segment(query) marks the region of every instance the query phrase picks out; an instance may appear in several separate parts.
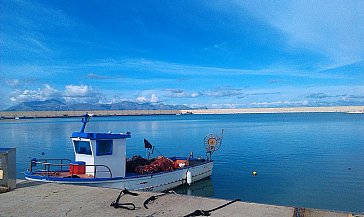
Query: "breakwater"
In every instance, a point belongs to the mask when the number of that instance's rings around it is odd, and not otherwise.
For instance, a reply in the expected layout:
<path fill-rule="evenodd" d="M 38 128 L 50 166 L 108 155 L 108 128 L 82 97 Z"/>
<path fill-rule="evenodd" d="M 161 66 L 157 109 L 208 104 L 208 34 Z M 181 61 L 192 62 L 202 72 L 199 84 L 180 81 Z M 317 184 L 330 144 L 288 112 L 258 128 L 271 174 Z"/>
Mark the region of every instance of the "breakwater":
<path fill-rule="evenodd" d="M 201 109 L 179 110 L 95 110 L 73 111 L 0 111 L 0 117 L 5 119 L 24 118 L 48 118 L 71 117 L 80 117 L 86 113 L 93 114 L 97 116 L 121 116 L 144 115 L 170 115 L 183 114 L 181 115 L 190 114 L 223 114 L 266 113 L 298 113 L 307 112 L 311 113 L 316 112 L 331 112 L 354 113 L 364 113 L 364 106 L 333 106 L 331 107 L 306 107 L 284 108 L 252 108 L 230 109 Z"/>
<path fill-rule="evenodd" d="M 186 113 L 191 112 L 194 114 L 242 114 L 247 113 L 245 114 L 264 113 L 314 113 L 327 112 L 331 113 L 333 112 L 352 113 L 364 113 L 364 106 L 333 106 L 331 107 L 303 107 L 281 108 L 255 108 L 233 109 L 216 109 L 194 110 L 181 110 L 181 113 Z"/>

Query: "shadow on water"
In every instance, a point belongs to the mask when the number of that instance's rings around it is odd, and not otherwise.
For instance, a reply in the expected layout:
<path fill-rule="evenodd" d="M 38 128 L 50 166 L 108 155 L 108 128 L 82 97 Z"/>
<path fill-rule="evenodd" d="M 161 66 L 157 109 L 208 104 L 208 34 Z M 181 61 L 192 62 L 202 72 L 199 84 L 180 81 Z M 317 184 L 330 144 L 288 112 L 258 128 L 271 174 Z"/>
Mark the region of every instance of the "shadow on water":
<path fill-rule="evenodd" d="M 193 183 L 190 186 L 186 184 L 187 185 L 182 185 L 177 187 L 173 189 L 176 193 L 181 194 L 191 195 L 195 196 L 208 197 L 213 197 L 215 193 L 214 192 L 214 187 L 210 177 L 208 177 L 206 178 L 201 180 Z"/>

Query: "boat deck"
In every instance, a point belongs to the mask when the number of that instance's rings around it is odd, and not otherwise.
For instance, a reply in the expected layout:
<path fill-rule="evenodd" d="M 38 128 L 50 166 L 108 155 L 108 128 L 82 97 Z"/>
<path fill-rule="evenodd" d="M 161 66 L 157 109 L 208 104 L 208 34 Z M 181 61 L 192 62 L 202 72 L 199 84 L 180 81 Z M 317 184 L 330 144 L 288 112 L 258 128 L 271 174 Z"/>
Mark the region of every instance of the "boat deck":
<path fill-rule="evenodd" d="M 42 176 L 56 178 L 94 178 L 94 176 L 89 174 L 73 174 L 69 172 L 65 171 L 59 172 L 55 172 L 53 171 L 49 172 L 45 171 L 46 172 L 38 172 L 32 173 L 32 175 L 37 176 Z"/>

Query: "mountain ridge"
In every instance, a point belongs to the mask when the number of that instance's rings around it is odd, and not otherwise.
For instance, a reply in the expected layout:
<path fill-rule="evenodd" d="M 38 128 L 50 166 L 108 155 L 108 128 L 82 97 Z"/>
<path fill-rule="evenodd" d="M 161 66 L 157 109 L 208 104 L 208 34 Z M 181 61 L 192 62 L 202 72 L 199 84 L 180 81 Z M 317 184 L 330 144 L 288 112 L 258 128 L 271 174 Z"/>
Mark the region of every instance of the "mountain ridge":
<path fill-rule="evenodd" d="M 95 103 L 67 103 L 57 100 L 51 99 L 51 100 L 23 102 L 5 109 L 4 111 L 71 111 L 94 110 L 180 110 L 191 109 L 184 105 L 168 105 L 161 103 L 153 103 L 147 102 L 141 103 L 128 101 L 124 101 L 116 103 L 107 104 Z"/>

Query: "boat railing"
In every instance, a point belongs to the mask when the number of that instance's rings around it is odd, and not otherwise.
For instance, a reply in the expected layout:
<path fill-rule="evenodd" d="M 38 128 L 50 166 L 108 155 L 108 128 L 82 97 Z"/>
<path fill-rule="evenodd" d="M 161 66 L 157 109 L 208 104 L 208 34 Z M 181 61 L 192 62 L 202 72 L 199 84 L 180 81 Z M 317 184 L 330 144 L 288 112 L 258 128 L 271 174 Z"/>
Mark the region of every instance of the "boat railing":
<path fill-rule="evenodd" d="M 47 166 L 49 171 L 49 164 L 59 164 L 60 166 L 60 171 L 64 171 L 63 168 L 64 166 L 69 167 L 69 166 L 72 161 L 69 159 L 61 158 L 43 159 L 35 159 L 35 158 L 31 160 L 30 163 L 29 171 L 32 172 L 34 167 L 38 164 L 43 164 L 44 166 L 44 170 L 47 170 Z M 53 162 L 55 163 L 52 163 Z"/>
<path fill-rule="evenodd" d="M 85 165 L 87 168 L 87 166 L 94 167 L 94 177 L 92 178 L 96 178 L 96 176 L 97 172 L 100 172 L 98 173 L 102 172 L 109 173 L 110 177 L 108 178 L 113 178 L 111 169 L 107 166 L 105 165 Z M 97 170 L 97 167 L 101 167 L 102 169 L 102 167 L 107 169 L 107 171 L 98 171 Z"/>
<path fill-rule="evenodd" d="M 77 178 L 73 176 L 75 175 L 79 175 L 69 170 L 69 166 L 70 166 L 72 161 L 68 159 L 36 159 L 38 160 L 32 159 L 30 165 L 29 171 L 35 173 L 40 173 L 47 176 L 48 177 L 53 175 L 54 173 L 59 172 L 69 172 L 70 175 L 69 178 Z M 110 178 L 112 178 L 113 177 L 111 169 L 108 166 L 104 165 L 83 165 L 81 166 L 88 167 L 93 167 L 94 169 L 94 173 L 93 178 L 97 178 L 96 174 L 99 173 L 108 173 Z M 41 170 L 34 171 L 34 167 L 38 166 L 36 165 L 43 165 L 43 166 Z M 51 163 L 55 161 L 58 161 L 58 163 Z M 58 167 L 58 171 L 54 169 Z M 69 163 L 62 163 L 66 161 Z M 107 170 L 103 170 L 100 168 L 103 168 Z M 64 168 L 68 168 L 66 169 L 64 171 Z"/>

